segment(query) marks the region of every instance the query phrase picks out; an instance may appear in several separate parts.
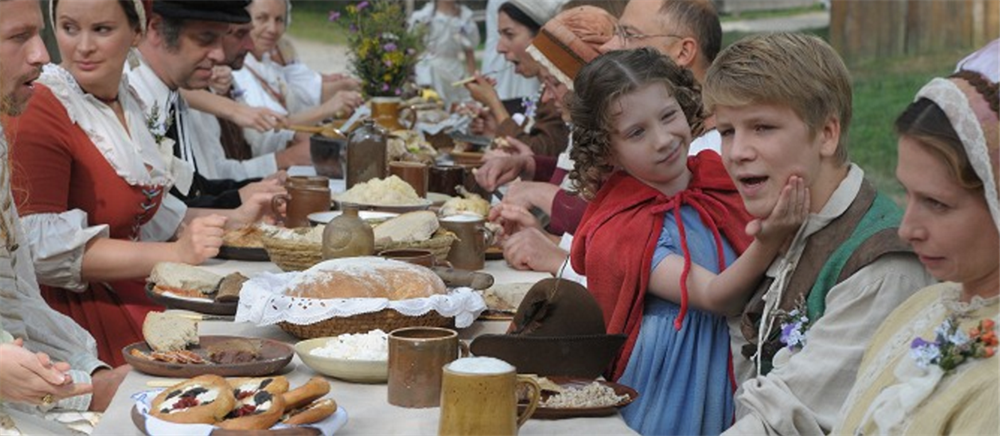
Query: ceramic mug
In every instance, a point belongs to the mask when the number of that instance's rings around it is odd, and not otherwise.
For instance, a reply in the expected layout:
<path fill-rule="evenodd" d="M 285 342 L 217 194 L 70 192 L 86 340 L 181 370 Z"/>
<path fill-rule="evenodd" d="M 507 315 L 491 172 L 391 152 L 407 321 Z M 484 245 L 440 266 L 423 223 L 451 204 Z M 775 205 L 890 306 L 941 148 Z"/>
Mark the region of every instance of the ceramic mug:
<path fill-rule="evenodd" d="M 395 161 L 389 163 L 389 175 L 395 175 L 408 184 L 413 187 L 419 197 L 426 198 L 428 189 L 429 177 L 429 169 L 427 165 L 419 162 Z"/>
<path fill-rule="evenodd" d="M 493 235 L 485 226 L 485 220 L 478 215 L 460 214 L 439 219 L 441 226 L 455 234 L 459 238 L 452 243 L 447 259 L 455 268 L 472 271 L 483 269 L 485 265 L 485 251 L 492 241 Z"/>
<path fill-rule="evenodd" d="M 425 249 L 415 249 L 407 248 L 405 249 L 395 249 L 385 250 L 378 253 L 379 257 L 396 260 L 422 266 L 429 268 L 435 266 L 435 257 L 432 251 Z"/>
<path fill-rule="evenodd" d="M 530 378 L 516 374 L 515 367 L 502 360 L 490 357 L 470 357 L 456 360 L 445 366 L 443 370 L 440 407 L 439 435 L 516 435 L 519 429 L 530 417 L 538 406 L 541 390 L 538 384 Z M 523 413 L 518 417 L 517 394 L 519 386 L 526 386 L 529 396 L 529 402 Z"/>
<path fill-rule="evenodd" d="M 466 168 L 461 166 L 438 165 L 433 167 L 429 168 L 429 174 L 428 191 L 440 193 L 451 196 L 458 196 L 457 186 L 465 186 Z"/>
<path fill-rule="evenodd" d="M 458 358 L 459 344 L 457 332 L 451 329 L 432 327 L 409 327 L 394 330 L 389 334 L 388 353 L 388 402 L 393 405 L 410 408 L 419 408 L 438 407 L 441 397 L 441 384 L 442 366 Z"/>
<path fill-rule="evenodd" d="M 321 187 L 313 186 L 288 184 L 287 193 L 272 197 L 271 203 L 274 210 L 279 210 L 282 204 L 286 204 L 285 217 L 285 226 L 289 228 L 310 226 L 308 215 L 315 212 L 329 211 L 331 207 L 331 192 L 328 186 Z"/>
<path fill-rule="evenodd" d="M 329 178 L 325 176 L 289 176 L 286 180 L 286 187 L 303 186 L 321 188 L 329 188 Z"/>

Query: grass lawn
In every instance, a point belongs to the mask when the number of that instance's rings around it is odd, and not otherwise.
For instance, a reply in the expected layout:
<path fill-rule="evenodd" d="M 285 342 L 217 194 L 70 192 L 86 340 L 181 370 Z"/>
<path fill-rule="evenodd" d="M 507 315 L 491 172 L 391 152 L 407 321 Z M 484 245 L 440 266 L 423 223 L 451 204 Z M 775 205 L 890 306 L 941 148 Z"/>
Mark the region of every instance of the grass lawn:
<path fill-rule="evenodd" d="M 328 17 L 331 10 L 341 11 L 344 6 L 353 3 L 347 1 L 312 0 L 308 1 L 293 1 L 293 20 L 288 29 L 288 33 L 295 38 L 304 39 L 330 44 L 345 45 L 347 40 L 345 31 L 338 23 L 329 22 Z"/>

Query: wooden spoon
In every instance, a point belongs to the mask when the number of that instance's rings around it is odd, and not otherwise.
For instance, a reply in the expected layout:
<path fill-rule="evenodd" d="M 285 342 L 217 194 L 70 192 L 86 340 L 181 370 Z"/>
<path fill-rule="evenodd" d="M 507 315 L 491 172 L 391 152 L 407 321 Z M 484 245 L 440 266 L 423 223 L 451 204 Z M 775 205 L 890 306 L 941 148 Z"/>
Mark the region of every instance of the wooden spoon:
<path fill-rule="evenodd" d="M 325 137 L 343 139 L 347 139 L 347 135 L 340 130 L 334 127 L 328 125 L 318 126 L 291 125 L 287 127 L 290 130 L 308 133 L 318 134 Z"/>

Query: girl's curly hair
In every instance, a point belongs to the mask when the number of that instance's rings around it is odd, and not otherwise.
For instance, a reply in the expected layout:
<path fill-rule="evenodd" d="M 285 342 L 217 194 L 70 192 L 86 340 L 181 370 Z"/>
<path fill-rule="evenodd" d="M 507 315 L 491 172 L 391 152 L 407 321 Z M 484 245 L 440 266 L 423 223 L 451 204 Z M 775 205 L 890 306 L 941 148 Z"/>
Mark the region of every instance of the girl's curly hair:
<path fill-rule="evenodd" d="M 573 126 L 572 133 L 573 145 L 570 155 L 575 162 L 574 168 L 569 174 L 573 187 L 586 199 L 593 199 L 605 180 L 614 170 L 611 142 L 614 118 L 611 111 L 612 104 L 621 97 L 647 85 L 655 83 L 663 83 L 670 94 L 676 98 L 692 130 L 692 137 L 700 136 L 703 131 L 703 124 L 707 115 L 701 100 L 701 89 L 691 72 L 677 65 L 668 57 L 650 48 L 614 51 L 601 55 L 583 67 L 574 79 L 574 92 L 570 98 L 569 105 Z"/>

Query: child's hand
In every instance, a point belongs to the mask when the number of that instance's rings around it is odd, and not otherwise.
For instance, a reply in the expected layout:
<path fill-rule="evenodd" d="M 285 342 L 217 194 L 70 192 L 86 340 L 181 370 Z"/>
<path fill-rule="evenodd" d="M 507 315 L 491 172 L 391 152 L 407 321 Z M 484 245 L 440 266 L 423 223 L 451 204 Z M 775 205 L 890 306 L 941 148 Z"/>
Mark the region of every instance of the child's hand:
<path fill-rule="evenodd" d="M 787 238 L 794 234 L 809 215 L 809 190 L 805 185 L 804 180 L 798 176 L 791 176 L 788 182 L 784 187 L 774 208 L 768 216 L 761 219 L 756 219 L 747 224 L 746 233 L 764 244 L 772 244 L 776 245 L 783 244 Z"/>

